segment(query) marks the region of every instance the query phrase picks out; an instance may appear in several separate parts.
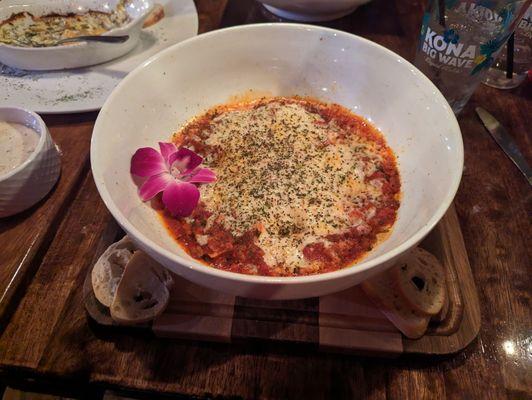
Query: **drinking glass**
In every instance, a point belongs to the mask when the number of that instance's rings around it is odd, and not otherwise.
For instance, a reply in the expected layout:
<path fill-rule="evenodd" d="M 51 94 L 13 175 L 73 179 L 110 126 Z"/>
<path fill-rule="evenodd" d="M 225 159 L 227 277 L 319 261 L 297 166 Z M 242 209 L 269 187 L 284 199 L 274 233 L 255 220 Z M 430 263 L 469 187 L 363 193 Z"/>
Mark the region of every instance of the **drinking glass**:
<path fill-rule="evenodd" d="M 510 44 L 510 40 L 500 51 L 499 56 L 489 69 L 486 75 L 483 83 L 487 85 L 501 89 L 510 89 L 519 86 L 526 78 L 528 70 L 532 67 L 532 6 L 530 6 L 521 20 L 517 23 L 514 35 L 513 48 Z M 510 55 L 514 58 L 512 60 L 508 59 Z M 513 62 L 511 69 L 508 65 Z"/>
<path fill-rule="evenodd" d="M 532 2 L 532 0 L 430 0 L 424 16 L 415 59 L 416 66 L 433 81 L 447 99 L 456 115 L 461 111 L 497 56 L 500 50 L 514 30 L 515 26 Z"/>

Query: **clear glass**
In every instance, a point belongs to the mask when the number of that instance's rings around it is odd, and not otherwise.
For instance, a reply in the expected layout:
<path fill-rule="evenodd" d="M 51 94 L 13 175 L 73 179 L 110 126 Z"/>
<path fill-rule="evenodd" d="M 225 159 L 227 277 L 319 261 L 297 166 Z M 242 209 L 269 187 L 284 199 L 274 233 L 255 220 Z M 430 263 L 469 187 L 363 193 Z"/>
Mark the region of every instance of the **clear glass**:
<path fill-rule="evenodd" d="M 461 111 L 483 78 L 504 44 L 515 28 L 516 23 L 532 2 L 532 0 L 465 0 L 430 0 L 424 16 L 416 54 L 415 65 L 434 82 L 446 98 L 456 115 Z"/>
<path fill-rule="evenodd" d="M 501 89 L 510 89 L 519 86 L 526 78 L 528 70 L 532 67 L 532 5 L 527 11 L 521 20 L 517 23 L 514 35 L 513 66 L 513 73 L 511 77 L 507 77 L 507 45 L 504 46 L 500 52 L 498 57 L 489 69 L 486 75 L 483 83 L 487 85 Z"/>

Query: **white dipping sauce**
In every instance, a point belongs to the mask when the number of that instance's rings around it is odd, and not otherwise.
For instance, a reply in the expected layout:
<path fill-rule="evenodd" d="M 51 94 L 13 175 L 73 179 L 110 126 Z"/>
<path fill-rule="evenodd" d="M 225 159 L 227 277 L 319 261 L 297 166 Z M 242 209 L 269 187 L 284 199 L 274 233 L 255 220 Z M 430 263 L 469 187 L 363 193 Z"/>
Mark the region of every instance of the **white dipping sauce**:
<path fill-rule="evenodd" d="M 0 176 L 9 172 L 24 162 L 35 150 L 41 136 L 34 130 L 22 124 L 0 121 Z"/>

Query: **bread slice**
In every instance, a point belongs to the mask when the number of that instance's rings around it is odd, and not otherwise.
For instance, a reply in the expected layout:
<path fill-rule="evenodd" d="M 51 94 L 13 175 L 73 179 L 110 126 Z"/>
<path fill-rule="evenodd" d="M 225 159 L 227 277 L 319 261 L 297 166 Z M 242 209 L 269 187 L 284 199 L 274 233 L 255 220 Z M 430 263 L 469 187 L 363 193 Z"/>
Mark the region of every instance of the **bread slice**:
<path fill-rule="evenodd" d="M 92 286 L 95 296 L 100 303 L 107 307 L 111 307 L 119 282 L 122 277 L 124 269 L 126 265 L 132 257 L 135 247 L 129 238 L 126 235 L 124 238 L 108 247 L 105 251 L 99 258 L 92 270 L 91 275 Z"/>
<path fill-rule="evenodd" d="M 392 270 L 396 286 L 408 305 L 417 312 L 429 316 L 435 316 L 441 311 L 446 299 L 446 294 L 445 273 L 443 267 L 437 258 L 425 250 L 420 248 L 416 248 L 399 267 Z"/>
<path fill-rule="evenodd" d="M 414 339 L 422 336 L 426 331 L 430 318 L 413 310 L 404 299 L 399 292 L 395 284 L 395 280 L 392 272 L 388 270 L 362 283 L 361 286 L 366 295 L 372 300 L 379 309 L 406 337 Z"/>
<path fill-rule="evenodd" d="M 145 253 L 141 251 L 136 251 L 126 266 L 122 277 L 117 288 L 116 293 L 110 308 L 111 317 L 116 321 L 122 324 L 137 324 L 147 322 L 152 320 L 163 312 L 167 305 L 169 300 L 168 279 L 172 277 L 167 273 L 161 265 L 156 262 Z"/>
<path fill-rule="evenodd" d="M 152 11 L 145 20 L 143 24 L 143 28 L 146 28 L 151 26 L 155 24 L 161 20 L 165 15 L 164 7 L 160 4 L 158 4 L 158 3 L 154 5 L 154 9 Z"/>
<path fill-rule="evenodd" d="M 173 279 L 171 273 L 137 248 L 129 238 L 126 236 L 119 241 L 110 245 L 97 261 L 91 273 L 91 279 L 94 293 L 99 302 L 110 309 L 112 318 L 121 323 L 130 324 L 145 322 L 152 319 L 163 311 L 168 301 L 169 291 L 173 285 Z"/>
<path fill-rule="evenodd" d="M 431 321 L 439 322 L 443 322 L 447 317 L 449 310 L 450 306 L 450 302 L 448 294 L 446 288 L 445 293 L 445 300 L 443 305 L 440 311 L 435 315 L 431 317 Z"/>

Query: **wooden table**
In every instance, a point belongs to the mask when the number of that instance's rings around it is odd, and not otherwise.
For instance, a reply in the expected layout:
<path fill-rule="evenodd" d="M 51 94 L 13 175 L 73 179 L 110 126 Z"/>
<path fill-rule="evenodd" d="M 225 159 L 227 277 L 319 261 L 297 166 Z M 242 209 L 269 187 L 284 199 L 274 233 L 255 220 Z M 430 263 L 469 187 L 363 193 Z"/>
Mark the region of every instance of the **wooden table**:
<path fill-rule="evenodd" d="M 185 394 L 196 396 L 233 396 L 247 398 L 435 398 L 524 398 L 532 394 L 532 322 L 530 310 L 531 266 L 530 248 L 532 192 L 525 180 L 488 135 L 474 113 L 474 107 L 480 105 L 494 114 L 507 128 L 531 162 L 531 83 L 511 91 L 500 91 L 481 86 L 459 118 L 465 145 L 465 169 L 456 204 L 481 302 L 482 326 L 478 339 L 464 351 L 454 356 L 427 359 L 406 357 L 396 360 L 386 360 L 322 354 L 308 350 L 264 348 L 259 345 L 233 346 L 181 341 L 164 341 L 145 336 L 102 331 L 87 321 L 83 305 L 81 288 L 87 269 L 97 254 L 117 235 L 118 228 L 100 199 L 90 173 L 88 156 L 90 135 L 96 114 L 45 117 L 53 137 L 63 151 L 62 179 L 51 195 L 34 208 L 18 216 L 0 221 L 0 369 L 2 381 L 11 385 L 45 384 L 57 390 L 75 391 L 80 397 L 91 397 L 102 387 Z M 424 4 L 417 1 L 395 0 L 375 0 L 352 15 L 326 25 L 358 34 L 380 43 L 411 60 Z M 251 1 L 230 0 L 222 21 L 223 26 L 276 20 L 258 4 Z M 223 0 L 197 0 L 203 31 L 218 26 L 216 12 Z"/>

